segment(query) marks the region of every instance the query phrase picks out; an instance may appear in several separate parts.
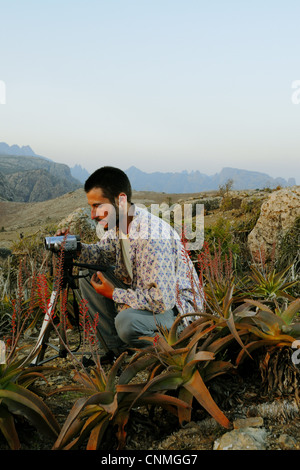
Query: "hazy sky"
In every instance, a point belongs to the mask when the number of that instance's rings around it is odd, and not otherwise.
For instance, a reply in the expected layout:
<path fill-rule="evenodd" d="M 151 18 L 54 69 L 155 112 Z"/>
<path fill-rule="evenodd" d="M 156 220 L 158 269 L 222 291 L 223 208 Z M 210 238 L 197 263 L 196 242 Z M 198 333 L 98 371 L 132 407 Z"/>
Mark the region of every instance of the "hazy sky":
<path fill-rule="evenodd" d="M 165 171 L 198 170 L 207 174 L 214 174 L 226 166 L 265 172 L 272 176 L 294 177 L 300 185 L 299 151 L 300 147 L 300 2 L 268 0 L 118 0 L 0 0 L 0 81 L 5 84 L 6 104 L 0 104 L 0 140 L 9 144 L 30 145 L 36 153 L 71 166 L 78 162 L 90 172 L 107 163 L 127 170 L 132 164 L 145 171 Z"/>

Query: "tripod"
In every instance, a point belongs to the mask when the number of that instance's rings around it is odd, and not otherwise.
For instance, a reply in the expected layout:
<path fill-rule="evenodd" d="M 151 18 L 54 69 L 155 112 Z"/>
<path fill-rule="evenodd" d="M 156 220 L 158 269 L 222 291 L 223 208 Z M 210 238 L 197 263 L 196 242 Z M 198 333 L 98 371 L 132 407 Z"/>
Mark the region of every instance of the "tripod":
<path fill-rule="evenodd" d="M 50 333 L 55 329 L 53 321 L 53 316 L 59 297 L 63 298 L 64 294 L 68 295 L 69 288 L 73 290 L 73 304 L 75 319 L 80 334 L 79 319 L 79 311 L 78 304 L 82 299 L 80 292 L 76 285 L 75 279 L 86 276 L 74 275 L 73 270 L 74 266 L 96 271 L 105 271 L 107 267 L 99 265 L 93 265 L 81 263 L 77 263 L 73 261 L 74 253 L 65 251 L 62 260 L 62 267 L 61 284 L 53 289 L 47 309 L 43 321 L 36 344 L 34 348 L 33 353 L 39 350 L 35 357 L 31 363 L 33 365 L 41 365 L 58 357 L 63 358 L 67 357 L 68 349 L 66 346 L 66 331 L 62 326 L 59 336 L 59 347 L 49 342 Z M 50 357 L 45 358 L 45 354 L 48 347 L 50 347 L 56 351 L 56 354 Z M 97 331 L 97 335 L 104 349 L 108 352 L 108 348 L 104 340 L 99 331 Z M 76 349 L 69 352 L 76 353 L 80 346 L 80 342 Z"/>

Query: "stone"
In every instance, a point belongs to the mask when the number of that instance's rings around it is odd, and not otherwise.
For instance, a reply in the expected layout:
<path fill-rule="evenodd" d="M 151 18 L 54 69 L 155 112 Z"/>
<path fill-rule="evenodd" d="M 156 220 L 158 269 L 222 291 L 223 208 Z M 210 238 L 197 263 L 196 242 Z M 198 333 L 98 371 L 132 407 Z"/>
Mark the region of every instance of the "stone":
<path fill-rule="evenodd" d="M 233 425 L 234 429 L 239 429 L 247 427 L 262 427 L 264 423 L 263 418 L 259 416 L 257 417 L 242 418 L 234 420 Z"/>
<path fill-rule="evenodd" d="M 294 187 L 292 188 L 286 188 L 272 192 L 265 202 L 262 203 L 260 215 L 254 228 L 250 233 L 248 237 L 248 247 L 255 260 L 259 260 L 259 255 L 263 252 L 266 256 L 270 256 L 275 245 L 275 252 L 281 239 L 294 224 L 297 218 L 300 217 L 300 187 Z"/>
<path fill-rule="evenodd" d="M 265 428 L 259 428 L 246 427 L 241 429 L 235 429 L 224 434 L 218 439 L 214 442 L 213 450 L 265 450 L 267 446 L 266 445 L 266 440 L 267 434 Z"/>
<path fill-rule="evenodd" d="M 83 224 L 87 226 L 92 229 L 96 229 L 96 222 L 91 219 L 90 214 L 90 210 L 87 208 L 78 208 L 72 212 L 69 216 L 64 219 L 58 224 L 58 228 L 64 228 L 68 227 L 70 229 L 70 233 L 73 233 L 71 232 L 78 224 Z"/>
<path fill-rule="evenodd" d="M 284 450 L 292 450 L 296 448 L 298 448 L 296 440 L 291 436 L 287 434 L 283 434 L 279 436 L 278 442 L 279 444 L 281 449 Z"/>

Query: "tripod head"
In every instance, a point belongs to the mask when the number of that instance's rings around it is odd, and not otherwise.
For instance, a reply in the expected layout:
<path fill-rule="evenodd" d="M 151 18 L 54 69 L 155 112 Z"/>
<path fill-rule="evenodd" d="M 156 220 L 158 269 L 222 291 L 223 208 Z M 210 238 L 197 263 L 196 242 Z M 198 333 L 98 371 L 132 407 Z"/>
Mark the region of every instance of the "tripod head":
<path fill-rule="evenodd" d="M 45 237 L 44 244 L 45 242 L 45 248 L 53 253 L 58 256 L 62 256 L 62 287 L 69 285 L 74 288 L 74 280 L 83 276 L 73 274 L 73 267 L 75 266 L 94 271 L 106 271 L 107 267 L 102 265 L 98 265 L 82 263 L 77 263 L 73 260 L 77 258 L 81 251 L 81 245 L 80 236 L 76 235 L 71 235 L 67 234 L 69 235 L 61 236 Z"/>

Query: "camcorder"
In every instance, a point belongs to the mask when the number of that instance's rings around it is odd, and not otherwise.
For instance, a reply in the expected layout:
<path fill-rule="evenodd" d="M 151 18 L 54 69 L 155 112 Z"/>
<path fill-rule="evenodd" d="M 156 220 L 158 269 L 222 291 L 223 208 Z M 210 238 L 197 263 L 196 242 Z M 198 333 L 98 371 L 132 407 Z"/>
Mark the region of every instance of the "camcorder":
<path fill-rule="evenodd" d="M 73 262 L 79 255 L 81 251 L 81 245 L 80 236 L 76 235 L 68 235 L 70 234 L 62 236 L 51 236 L 45 237 L 44 241 L 46 249 L 57 255 L 64 253 L 64 271 L 69 271 L 71 274 L 71 267 L 75 266 L 87 269 L 91 271 L 106 271 L 108 266 L 82 263 Z"/>
<path fill-rule="evenodd" d="M 80 236 L 76 235 L 67 235 L 65 236 L 53 236 L 45 237 L 45 248 L 50 251 L 56 254 L 62 250 L 66 253 L 71 257 L 76 257 L 81 250 Z"/>

